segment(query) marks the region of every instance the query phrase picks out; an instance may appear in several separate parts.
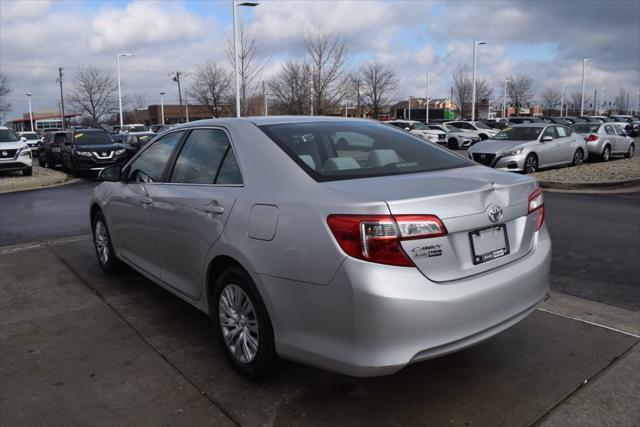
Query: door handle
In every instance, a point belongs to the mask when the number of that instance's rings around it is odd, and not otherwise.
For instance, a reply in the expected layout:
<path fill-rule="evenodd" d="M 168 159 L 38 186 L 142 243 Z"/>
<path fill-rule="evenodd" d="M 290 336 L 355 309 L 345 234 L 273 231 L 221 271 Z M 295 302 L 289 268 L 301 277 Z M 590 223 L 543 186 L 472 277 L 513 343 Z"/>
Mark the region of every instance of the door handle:
<path fill-rule="evenodd" d="M 213 201 L 209 204 L 204 206 L 203 209 L 207 213 L 215 215 L 219 215 L 224 213 L 224 207 L 221 205 L 216 201 Z"/>
<path fill-rule="evenodd" d="M 143 197 L 141 200 L 142 207 L 145 209 L 146 209 L 151 206 L 153 201 L 151 198 L 147 197 Z"/>

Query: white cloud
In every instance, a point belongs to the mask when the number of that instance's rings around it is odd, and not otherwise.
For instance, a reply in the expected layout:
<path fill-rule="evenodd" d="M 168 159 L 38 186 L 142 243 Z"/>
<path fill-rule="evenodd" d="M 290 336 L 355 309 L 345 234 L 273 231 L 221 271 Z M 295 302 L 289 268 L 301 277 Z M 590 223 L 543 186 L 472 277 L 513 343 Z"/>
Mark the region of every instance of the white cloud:
<path fill-rule="evenodd" d="M 4 0 L 0 2 L 0 16 L 7 20 L 20 19 L 20 20 L 29 19 L 33 19 L 43 15 L 50 9 L 51 4 L 51 0 L 11 0 L 13 1 Z"/>
<path fill-rule="evenodd" d="M 127 5 L 126 9 L 105 9 L 91 20 L 92 34 L 89 38 L 89 46 L 92 51 L 99 52 L 106 50 L 123 49 L 184 40 L 194 40 L 200 38 L 207 30 L 204 21 L 187 11 L 182 4 L 156 1 L 136 1 Z"/>

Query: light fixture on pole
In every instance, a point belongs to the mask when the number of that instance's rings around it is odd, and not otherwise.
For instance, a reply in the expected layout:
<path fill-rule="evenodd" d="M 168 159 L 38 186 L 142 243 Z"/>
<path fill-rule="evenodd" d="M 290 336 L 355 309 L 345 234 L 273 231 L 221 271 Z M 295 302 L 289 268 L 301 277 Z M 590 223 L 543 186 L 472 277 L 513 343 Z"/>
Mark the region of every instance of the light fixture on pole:
<path fill-rule="evenodd" d="M 30 121 L 30 130 L 31 132 L 35 132 L 33 118 L 32 110 L 31 99 L 32 94 L 33 93 L 29 92 L 25 94 L 28 98 L 28 102 Z"/>
<path fill-rule="evenodd" d="M 472 95 L 471 116 L 471 120 L 474 121 L 475 119 L 475 115 L 476 93 L 476 74 L 477 50 L 477 46 L 482 45 L 486 45 L 487 43 L 483 41 L 474 41 L 473 58 L 473 66 L 472 89 Z"/>
<path fill-rule="evenodd" d="M 160 93 L 160 99 L 161 117 L 161 124 L 163 125 L 165 124 L 164 107 L 163 100 L 163 96 L 167 93 L 163 91 L 161 92 Z"/>
<path fill-rule="evenodd" d="M 429 124 L 429 113 L 430 93 L 430 76 L 435 75 L 435 73 L 431 73 L 427 72 L 427 91 L 425 107 L 425 123 Z"/>
<path fill-rule="evenodd" d="M 120 66 L 120 57 L 131 57 L 134 55 L 130 53 L 119 53 L 116 55 L 117 63 L 117 69 L 118 91 L 119 111 L 120 127 L 121 131 L 123 127 L 123 122 L 122 99 L 121 89 Z"/>
<path fill-rule="evenodd" d="M 560 114 L 561 119 L 563 116 L 564 96 L 564 94 L 566 85 L 564 83 L 561 87 L 561 97 Z"/>
<path fill-rule="evenodd" d="M 586 58 L 584 60 L 583 58 L 582 69 L 582 88 L 581 99 L 580 116 L 584 115 L 584 106 L 585 86 L 585 71 L 586 63 L 592 61 L 592 59 Z"/>
<path fill-rule="evenodd" d="M 502 109 L 502 118 L 505 119 L 506 117 L 506 107 L 507 87 L 507 83 L 511 82 L 510 81 L 509 79 L 505 79 L 504 84 L 503 104 Z"/>
<path fill-rule="evenodd" d="M 240 102 L 240 82 L 239 73 L 238 50 L 239 40 L 238 42 L 237 7 L 239 6 L 250 7 L 254 7 L 260 4 L 256 2 L 246 1 L 239 2 L 236 0 L 232 0 L 233 18 L 233 38 L 234 36 L 233 45 L 234 62 L 235 74 L 235 84 L 236 106 L 236 117 L 241 117 Z"/>

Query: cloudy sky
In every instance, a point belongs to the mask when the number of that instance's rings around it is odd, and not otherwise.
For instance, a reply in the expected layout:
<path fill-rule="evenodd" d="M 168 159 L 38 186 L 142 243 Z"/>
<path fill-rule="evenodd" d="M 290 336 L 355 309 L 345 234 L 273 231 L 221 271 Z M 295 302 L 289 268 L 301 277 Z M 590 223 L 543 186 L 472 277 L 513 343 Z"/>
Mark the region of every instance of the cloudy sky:
<path fill-rule="evenodd" d="M 488 45 L 478 48 L 478 73 L 493 82 L 498 99 L 505 76 L 512 73 L 526 73 L 534 77 L 537 91 L 566 84 L 569 91 L 580 89 L 582 58 L 594 58 L 587 72 L 587 93 L 605 87 L 605 95 L 612 97 L 623 87 L 630 93 L 633 104 L 640 85 L 640 0 L 554 1 L 419 1 L 321 1 L 265 0 L 256 8 L 240 8 L 241 21 L 259 33 L 263 53 L 269 60 L 263 78 L 267 80 L 276 73 L 286 57 L 300 55 L 303 35 L 316 31 L 342 34 L 349 39 L 351 69 L 374 58 L 393 67 L 402 81 L 398 97 L 426 95 L 426 72 L 436 73 L 431 80 L 431 97 L 448 96 L 452 71 L 459 64 L 472 64 L 473 39 L 486 41 Z M 231 0 L 151 1 L 130 1 L 0 0 L 0 70 L 10 78 L 14 90 L 11 96 L 13 110 L 7 120 L 28 111 L 25 93 L 31 91 L 34 110 L 57 109 L 57 67 L 64 67 L 65 87 L 69 87 L 74 71 L 89 64 L 116 74 L 116 52 L 132 52 L 136 56 L 122 59 L 121 69 L 125 94 L 145 93 L 148 104 L 159 103 L 159 92 L 166 91 L 165 103 L 177 102 L 177 87 L 168 74 L 177 70 L 189 72 L 198 64 L 211 60 L 224 62 L 225 34 L 231 31 Z"/>

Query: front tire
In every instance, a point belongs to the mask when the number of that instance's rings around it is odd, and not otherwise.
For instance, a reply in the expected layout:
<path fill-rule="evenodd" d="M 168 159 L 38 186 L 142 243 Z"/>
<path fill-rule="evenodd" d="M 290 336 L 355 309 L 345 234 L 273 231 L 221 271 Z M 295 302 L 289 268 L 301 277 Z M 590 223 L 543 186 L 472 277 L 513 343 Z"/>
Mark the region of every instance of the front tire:
<path fill-rule="evenodd" d="M 24 169 L 22 171 L 23 175 L 26 176 L 32 176 L 33 172 L 33 171 L 32 167 L 28 167 L 30 168 Z"/>
<path fill-rule="evenodd" d="M 536 155 L 531 153 L 531 154 L 527 155 L 524 165 L 524 173 L 529 174 L 536 172 L 538 169 L 538 159 Z"/>
<path fill-rule="evenodd" d="M 259 380 L 273 375 L 277 370 L 279 363 L 279 359 L 276 353 L 273 329 L 268 313 L 253 281 L 247 272 L 238 266 L 230 266 L 221 273 L 215 282 L 212 301 L 212 312 L 220 343 L 227 358 L 237 372 L 251 380 Z"/>
<path fill-rule="evenodd" d="M 447 145 L 449 149 L 453 150 L 457 150 L 459 147 L 458 141 L 454 138 L 450 138 Z"/>
<path fill-rule="evenodd" d="M 600 159 L 602 162 L 606 162 L 610 160 L 611 152 L 610 146 L 608 144 L 603 150 L 602 155 L 601 153 Z"/>
<path fill-rule="evenodd" d="M 573 157 L 572 166 L 579 166 L 583 164 L 584 160 L 584 154 L 583 150 L 579 148 L 575 152 Z"/>
<path fill-rule="evenodd" d="M 633 158 L 635 149 L 634 143 L 631 143 L 627 152 L 624 157 L 627 158 Z"/>
<path fill-rule="evenodd" d="M 46 167 L 46 160 L 42 156 L 38 156 L 38 162 L 39 166 L 43 168 Z"/>
<path fill-rule="evenodd" d="M 109 232 L 102 212 L 98 211 L 94 216 L 93 225 L 93 236 L 94 246 L 100 267 L 106 274 L 113 274 L 122 270 L 122 262 L 116 258 Z"/>

